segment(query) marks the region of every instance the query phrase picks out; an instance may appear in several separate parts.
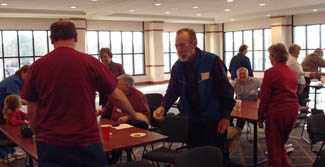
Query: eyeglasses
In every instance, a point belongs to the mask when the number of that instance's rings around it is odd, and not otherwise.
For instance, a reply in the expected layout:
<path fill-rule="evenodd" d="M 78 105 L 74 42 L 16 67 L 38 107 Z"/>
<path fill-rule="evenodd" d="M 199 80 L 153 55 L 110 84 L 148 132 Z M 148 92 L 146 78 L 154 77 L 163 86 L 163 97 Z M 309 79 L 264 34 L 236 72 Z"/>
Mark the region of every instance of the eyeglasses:
<path fill-rule="evenodd" d="M 184 48 L 184 47 L 189 45 L 190 44 L 192 43 L 181 43 L 179 44 L 175 44 L 175 47 L 178 48 Z"/>

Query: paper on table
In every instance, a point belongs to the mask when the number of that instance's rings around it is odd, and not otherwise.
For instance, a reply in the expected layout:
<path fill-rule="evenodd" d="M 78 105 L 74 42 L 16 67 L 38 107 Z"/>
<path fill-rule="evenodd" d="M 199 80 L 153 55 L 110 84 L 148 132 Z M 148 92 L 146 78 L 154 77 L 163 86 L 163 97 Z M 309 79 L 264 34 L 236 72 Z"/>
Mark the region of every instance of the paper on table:
<path fill-rule="evenodd" d="M 118 130 L 122 129 L 134 127 L 132 125 L 128 124 L 118 124 L 120 125 L 112 128 L 114 128 Z"/>

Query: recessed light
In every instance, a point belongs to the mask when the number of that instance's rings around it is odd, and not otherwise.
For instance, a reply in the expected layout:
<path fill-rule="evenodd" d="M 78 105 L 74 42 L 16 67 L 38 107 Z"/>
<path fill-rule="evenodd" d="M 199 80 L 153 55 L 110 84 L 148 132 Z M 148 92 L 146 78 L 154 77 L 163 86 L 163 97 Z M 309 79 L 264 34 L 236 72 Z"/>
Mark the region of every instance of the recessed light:
<path fill-rule="evenodd" d="M 224 11 L 228 12 L 232 10 L 230 9 L 225 9 Z"/>
<path fill-rule="evenodd" d="M 197 6 L 193 6 L 194 9 L 200 8 Z"/>
<path fill-rule="evenodd" d="M 266 4 L 265 3 L 261 3 L 261 4 L 258 5 L 260 6 L 266 6 Z"/>
<path fill-rule="evenodd" d="M 316 12 L 318 11 L 318 9 L 314 9 L 311 11 Z"/>
<path fill-rule="evenodd" d="M 93 2 L 97 2 L 99 0 L 90 0 Z"/>
<path fill-rule="evenodd" d="M 9 4 L 5 3 L 1 3 L 2 6 L 7 6 Z"/>
<path fill-rule="evenodd" d="M 196 14 L 197 16 L 201 16 L 201 14 Z"/>
<path fill-rule="evenodd" d="M 78 7 L 75 6 L 71 6 L 70 8 L 74 9 Z"/>
<path fill-rule="evenodd" d="M 165 14 L 169 14 L 172 13 L 168 11 L 166 12 L 165 13 Z"/>
<path fill-rule="evenodd" d="M 158 3 L 155 3 L 155 6 L 160 6 L 162 4 Z"/>
<path fill-rule="evenodd" d="M 265 16 L 269 17 L 272 15 L 268 14 Z"/>
<path fill-rule="evenodd" d="M 230 19 L 230 21 L 235 21 L 235 19 Z"/>
<path fill-rule="evenodd" d="M 227 2 L 231 3 L 232 2 L 235 0 L 227 0 Z"/>
<path fill-rule="evenodd" d="M 134 12 L 136 10 L 129 10 L 130 12 Z"/>

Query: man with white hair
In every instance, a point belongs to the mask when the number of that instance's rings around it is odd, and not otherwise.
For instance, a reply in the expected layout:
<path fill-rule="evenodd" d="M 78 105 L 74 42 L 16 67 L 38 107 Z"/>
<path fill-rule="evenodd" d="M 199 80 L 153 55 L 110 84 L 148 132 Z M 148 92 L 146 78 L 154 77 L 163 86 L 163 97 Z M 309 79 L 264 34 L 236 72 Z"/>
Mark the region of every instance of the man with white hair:
<path fill-rule="evenodd" d="M 256 101 L 258 97 L 258 90 L 261 86 L 262 81 L 260 79 L 251 77 L 248 76 L 248 72 L 247 68 L 243 67 L 240 67 L 237 71 L 237 75 L 238 77 L 234 80 L 231 81 L 231 85 L 232 85 L 234 89 L 236 94 L 236 98 L 240 100 L 245 100 Z M 236 127 L 238 127 L 242 129 L 245 124 L 245 120 L 239 119 L 238 119 L 236 123 Z"/>
<path fill-rule="evenodd" d="M 118 77 L 118 81 L 117 88 L 119 88 L 125 95 L 128 99 L 135 111 L 144 114 L 149 120 L 150 114 L 150 112 L 148 104 L 146 99 L 142 92 L 138 90 L 134 87 L 134 82 L 133 77 L 127 74 L 123 74 Z M 109 101 L 108 101 L 104 107 L 100 110 L 96 111 L 99 112 L 97 113 L 105 117 L 109 118 L 119 123 L 128 123 L 133 125 L 139 128 L 146 129 L 148 128 L 146 124 L 138 121 L 132 118 L 131 115 L 126 112 L 115 106 Z"/>

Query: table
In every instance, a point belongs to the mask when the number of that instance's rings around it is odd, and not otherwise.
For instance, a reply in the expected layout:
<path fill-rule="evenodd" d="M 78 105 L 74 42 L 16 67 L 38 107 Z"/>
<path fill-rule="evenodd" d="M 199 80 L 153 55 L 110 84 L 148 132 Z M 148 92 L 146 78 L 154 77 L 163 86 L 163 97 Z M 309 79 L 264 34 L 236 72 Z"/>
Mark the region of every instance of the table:
<path fill-rule="evenodd" d="M 257 131 L 258 115 L 258 111 L 259 101 L 252 101 L 242 100 L 241 103 L 241 109 L 239 110 L 234 109 L 231 114 L 231 117 L 245 120 L 253 123 L 254 127 L 254 135 L 253 139 L 254 143 L 254 157 L 253 162 L 254 160 L 254 165 L 257 166 L 262 164 L 266 162 L 266 160 L 263 160 L 259 162 L 257 162 Z"/>
<path fill-rule="evenodd" d="M 315 92 L 314 97 L 314 109 L 316 109 L 317 97 L 317 90 L 323 88 L 324 88 L 324 84 L 320 82 L 311 82 L 309 86 L 313 88 L 314 88 Z"/>
<path fill-rule="evenodd" d="M 118 151 L 139 146 L 150 144 L 166 140 L 168 137 L 157 133 L 148 131 L 134 127 L 118 130 L 111 128 L 112 136 L 108 140 L 104 140 L 103 147 L 104 145 L 104 151 L 107 152 Z M 0 125 L 0 130 L 10 139 L 18 146 L 23 149 L 26 153 L 34 159 L 38 160 L 36 145 L 32 138 L 23 138 L 20 133 L 20 126 Z M 101 119 L 99 124 L 109 124 L 113 125 L 117 124 L 116 122 L 106 119 Z M 136 138 L 129 135 L 136 132 L 146 133 L 146 136 Z"/>
<path fill-rule="evenodd" d="M 118 130 L 114 128 L 111 128 L 111 130 L 112 134 L 108 140 L 104 140 L 104 150 L 106 153 L 106 150 L 110 149 L 114 151 L 121 151 L 126 149 L 155 143 L 166 140 L 168 137 L 164 135 L 157 133 L 141 129 L 135 127 L 131 127 L 131 128 L 122 129 Z M 106 119 L 101 119 L 100 122 L 101 125 L 105 124 L 109 124 L 113 125 L 117 124 L 116 122 Z M 138 132 L 147 134 L 145 136 L 141 137 L 131 137 L 130 134 L 134 133 Z"/>

